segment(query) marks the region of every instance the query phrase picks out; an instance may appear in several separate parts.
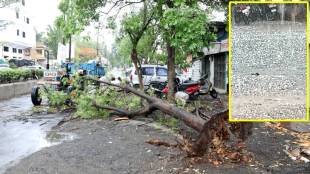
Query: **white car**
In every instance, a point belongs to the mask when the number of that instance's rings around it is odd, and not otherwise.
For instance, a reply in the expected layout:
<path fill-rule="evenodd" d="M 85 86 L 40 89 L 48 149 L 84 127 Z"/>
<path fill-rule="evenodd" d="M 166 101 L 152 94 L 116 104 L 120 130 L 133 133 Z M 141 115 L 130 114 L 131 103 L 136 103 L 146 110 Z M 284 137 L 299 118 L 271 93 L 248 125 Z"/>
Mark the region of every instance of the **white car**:
<path fill-rule="evenodd" d="M 34 70 L 40 69 L 45 70 L 45 68 L 43 66 L 39 65 L 34 65 L 32 66 L 26 66 L 23 68 L 32 69 L 36 69 Z"/>
<path fill-rule="evenodd" d="M 142 73 L 143 82 L 144 86 L 148 86 L 149 85 L 151 81 L 156 81 L 163 82 L 167 81 L 168 71 L 167 66 L 159 65 L 142 65 L 141 69 Z M 134 87 L 138 87 L 139 85 L 139 83 L 138 76 L 134 67 L 132 67 L 130 72 L 129 81 L 130 79 L 130 84 Z M 184 80 L 181 76 L 177 74 L 177 77 L 182 83 Z"/>
<path fill-rule="evenodd" d="M 5 70 L 10 69 L 9 65 L 7 64 L 0 64 L 0 70 Z"/>

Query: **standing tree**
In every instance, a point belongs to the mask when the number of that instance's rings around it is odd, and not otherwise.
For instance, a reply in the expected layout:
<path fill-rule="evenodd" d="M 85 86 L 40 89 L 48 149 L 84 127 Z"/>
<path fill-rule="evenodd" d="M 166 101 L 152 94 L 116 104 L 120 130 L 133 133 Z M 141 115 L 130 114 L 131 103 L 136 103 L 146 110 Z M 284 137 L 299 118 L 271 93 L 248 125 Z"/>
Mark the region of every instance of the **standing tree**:
<path fill-rule="evenodd" d="M 144 87 L 142 77 L 141 69 L 140 69 L 138 64 L 140 64 L 139 61 L 137 51 L 137 47 L 139 42 L 143 35 L 146 31 L 151 22 L 154 18 L 154 13 L 152 10 L 148 10 L 148 5 L 146 1 L 145 0 L 143 7 L 143 9 L 137 13 L 131 13 L 131 15 L 126 17 L 122 22 L 122 26 L 125 33 L 129 36 L 131 44 L 131 59 L 135 67 L 138 77 L 140 85 L 140 89 L 143 90 Z"/>
<path fill-rule="evenodd" d="M 62 0 L 59 5 L 58 7 L 59 9 L 62 13 L 62 15 L 57 17 L 56 22 L 57 27 L 58 27 L 62 30 L 63 34 L 63 42 L 69 42 L 69 61 L 71 61 L 71 44 L 72 36 L 83 31 L 84 27 L 89 24 L 87 19 L 86 21 L 85 19 L 88 15 L 88 11 L 86 10 L 80 9 L 77 5 L 78 2 L 85 2 L 82 0 Z"/>
<path fill-rule="evenodd" d="M 209 4 L 220 6 L 223 4 L 228 3 L 224 0 L 218 0 L 214 1 L 208 0 L 164 0 L 148 1 L 144 0 L 140 1 L 126 1 L 118 0 L 113 2 L 111 8 L 106 12 L 101 13 L 100 9 L 106 5 L 105 1 L 87 0 L 89 1 L 79 0 L 75 0 L 75 8 L 77 11 L 78 18 L 76 22 L 86 24 L 93 20 L 97 20 L 101 14 L 107 14 L 111 12 L 113 8 L 119 10 L 129 5 L 135 4 L 143 2 L 144 4 L 143 9 L 138 13 L 133 13 L 122 21 L 123 31 L 129 36 L 132 46 L 131 58 L 136 68 L 138 68 L 137 45 L 154 17 L 158 24 L 161 37 L 159 38 L 164 41 L 167 52 L 168 76 L 169 96 L 168 94 L 169 99 L 173 99 L 174 95 L 175 61 L 179 58 L 183 59 L 189 54 L 195 55 L 197 51 L 201 51 L 202 47 L 207 46 L 214 39 L 214 35 L 208 31 L 208 25 L 207 27 L 208 20 L 206 11 L 201 9 L 201 4 L 205 4 L 205 7 L 210 8 Z M 141 73 L 139 76 L 140 88 L 143 88 Z M 144 5 L 148 3 L 150 7 Z"/>
<path fill-rule="evenodd" d="M 158 5 L 158 12 L 160 19 L 160 27 L 163 39 L 166 43 L 167 53 L 168 75 L 168 89 L 169 87 L 168 98 L 169 100 L 173 100 L 174 96 L 174 91 L 175 67 L 176 58 L 186 59 L 185 58 L 188 54 L 195 55 L 200 52 L 203 47 L 207 47 L 211 41 L 215 40 L 215 35 L 210 32 L 207 25 L 208 19 L 206 12 L 199 8 L 198 1 L 186 0 L 170 1 L 172 0 L 159 0 Z"/>
<path fill-rule="evenodd" d="M 63 34 L 63 33 L 59 27 L 55 26 L 51 26 L 49 25 L 47 29 L 47 36 L 45 40 L 44 38 L 44 42 L 52 52 L 55 57 L 57 58 L 58 48 L 58 43 L 62 42 Z"/>

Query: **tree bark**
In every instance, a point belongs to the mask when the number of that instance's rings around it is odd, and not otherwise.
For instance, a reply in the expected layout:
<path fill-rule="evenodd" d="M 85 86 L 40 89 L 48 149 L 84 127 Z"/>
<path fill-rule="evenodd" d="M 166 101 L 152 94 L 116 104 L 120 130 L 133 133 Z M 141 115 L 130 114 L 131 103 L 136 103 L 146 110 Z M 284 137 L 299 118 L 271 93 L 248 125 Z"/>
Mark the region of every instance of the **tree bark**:
<path fill-rule="evenodd" d="M 137 51 L 135 47 L 132 49 L 131 56 L 132 61 L 134 64 L 134 66 L 138 76 L 140 90 L 142 91 L 144 90 L 144 86 L 143 82 L 142 75 L 141 71 L 138 65 L 138 62 Z"/>
<path fill-rule="evenodd" d="M 128 116 L 131 118 L 138 115 L 143 115 L 148 114 L 156 110 L 161 110 L 162 112 L 167 114 L 173 116 L 173 117 L 183 121 L 186 125 L 194 129 L 199 132 L 203 129 L 203 126 L 206 121 L 200 117 L 198 117 L 195 115 L 179 108 L 173 105 L 155 97 L 152 97 L 147 95 L 142 91 L 138 91 L 131 87 L 127 86 L 113 84 L 109 82 L 95 80 L 101 83 L 121 88 L 134 94 L 146 100 L 149 104 L 149 105 L 145 107 L 145 108 L 138 111 L 130 112 L 125 110 L 112 107 L 104 106 L 99 106 L 99 107 L 103 109 L 112 110 L 121 115 Z M 92 104 L 98 107 L 95 103 Z"/>
<path fill-rule="evenodd" d="M 168 43 L 167 42 L 167 47 L 168 59 L 167 57 L 168 71 L 168 101 L 173 101 L 174 99 L 174 94 L 175 80 L 175 48 L 173 47 Z"/>
<path fill-rule="evenodd" d="M 225 125 L 223 125 L 228 118 L 228 110 L 226 110 L 224 111 L 212 116 L 210 120 L 205 123 L 201 131 L 198 139 L 194 144 L 190 155 L 192 156 L 196 156 L 203 155 L 206 151 L 208 148 L 208 146 L 214 137 L 217 132 L 222 131 L 222 129 L 225 129 Z"/>

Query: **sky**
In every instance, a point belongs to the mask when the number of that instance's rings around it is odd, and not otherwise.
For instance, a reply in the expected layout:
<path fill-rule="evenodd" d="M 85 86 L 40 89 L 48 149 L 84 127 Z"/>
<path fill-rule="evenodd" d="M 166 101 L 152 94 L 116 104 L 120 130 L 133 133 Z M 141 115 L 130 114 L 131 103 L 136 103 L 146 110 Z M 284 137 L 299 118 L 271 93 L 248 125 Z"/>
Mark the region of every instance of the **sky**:
<path fill-rule="evenodd" d="M 60 11 L 58 9 L 58 5 L 60 1 L 61 0 L 26 0 L 26 4 L 28 11 L 29 15 L 31 18 L 34 26 L 38 32 L 45 32 L 48 25 L 53 25 L 54 21 L 56 18 L 56 17 L 60 15 Z"/>
<path fill-rule="evenodd" d="M 28 11 L 29 15 L 36 30 L 36 31 L 41 32 L 46 32 L 48 25 L 53 25 L 55 20 L 57 16 L 61 15 L 61 13 L 58 9 L 58 4 L 59 4 L 61 0 L 26 0 L 26 4 Z M 99 39 L 99 43 L 101 42 L 105 42 L 108 47 L 108 49 L 111 49 L 111 47 L 114 42 L 114 38 L 113 33 L 111 30 L 105 29 L 101 29 L 100 32 Z M 83 36 L 90 36 L 93 40 L 97 41 L 97 32 L 94 28 L 94 26 L 89 26 L 91 27 L 86 27 L 85 31 L 80 34 Z"/>
<path fill-rule="evenodd" d="M 46 32 L 48 25 L 53 25 L 55 20 L 57 16 L 61 15 L 60 11 L 58 9 L 58 4 L 59 4 L 61 0 L 26 0 L 26 4 L 28 11 L 30 17 L 31 17 L 33 25 L 38 32 Z M 111 49 L 112 45 L 114 42 L 114 37 L 113 33 L 114 32 L 109 29 L 105 29 L 105 27 L 103 27 L 100 31 L 99 39 L 99 43 L 103 42 L 107 45 L 108 49 Z M 93 40 L 97 41 L 97 32 L 94 28 L 94 26 L 91 26 L 86 28 L 84 32 L 81 33 L 82 36 L 90 36 Z M 216 12 L 212 14 L 216 16 L 217 16 L 217 20 L 221 20 L 225 19 L 224 13 L 220 14 Z M 124 8 L 118 16 L 120 17 L 127 11 L 135 10 L 132 8 Z M 102 10 L 107 11 L 109 10 L 112 5 L 113 4 L 107 4 L 107 6 Z M 111 15 L 113 15 L 114 11 L 112 10 L 110 14 Z M 105 21 L 105 17 L 103 17 L 102 21 Z"/>

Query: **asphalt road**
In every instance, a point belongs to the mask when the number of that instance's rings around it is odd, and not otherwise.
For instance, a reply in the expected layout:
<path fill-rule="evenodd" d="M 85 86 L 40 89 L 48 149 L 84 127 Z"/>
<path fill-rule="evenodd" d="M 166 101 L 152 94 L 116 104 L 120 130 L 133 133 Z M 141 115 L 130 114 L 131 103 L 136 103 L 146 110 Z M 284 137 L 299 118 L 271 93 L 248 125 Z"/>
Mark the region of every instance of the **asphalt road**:
<path fill-rule="evenodd" d="M 61 143 L 67 136 L 67 134 L 55 141 L 51 141 L 48 136 L 52 127 L 56 125 L 63 117 L 63 114 L 33 114 L 32 111 L 33 106 L 30 100 L 30 95 L 26 95 L 8 100 L 0 101 L 0 167 L 0 173 L 3 173 L 8 167 L 13 165 L 23 158 L 35 152 L 40 150 L 45 147 L 47 147 Z"/>

